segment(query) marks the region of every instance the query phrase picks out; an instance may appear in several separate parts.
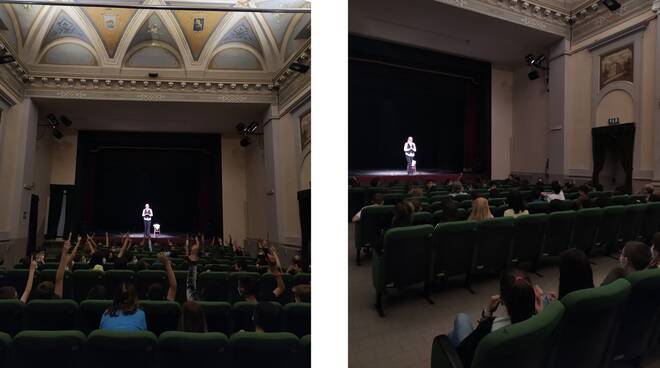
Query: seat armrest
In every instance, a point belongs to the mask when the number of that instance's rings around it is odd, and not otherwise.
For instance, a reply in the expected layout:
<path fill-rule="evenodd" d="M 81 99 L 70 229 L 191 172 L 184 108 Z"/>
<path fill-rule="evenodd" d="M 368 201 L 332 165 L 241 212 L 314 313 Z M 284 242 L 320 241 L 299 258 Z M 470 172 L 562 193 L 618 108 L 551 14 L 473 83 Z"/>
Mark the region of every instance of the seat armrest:
<path fill-rule="evenodd" d="M 432 346 L 432 351 L 431 368 L 463 368 L 462 362 L 456 350 L 447 335 L 440 335 L 435 337 Z"/>

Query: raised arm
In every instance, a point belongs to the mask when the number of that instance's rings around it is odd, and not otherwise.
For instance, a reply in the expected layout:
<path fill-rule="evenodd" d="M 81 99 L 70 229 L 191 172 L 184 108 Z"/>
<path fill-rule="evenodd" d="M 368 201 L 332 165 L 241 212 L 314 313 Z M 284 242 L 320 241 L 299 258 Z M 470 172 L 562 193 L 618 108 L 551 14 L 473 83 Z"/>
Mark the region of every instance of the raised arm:
<path fill-rule="evenodd" d="M 125 237 L 122 243 L 122 247 L 120 249 L 118 256 L 118 258 L 122 258 L 124 255 L 130 242 L 130 237 L 128 236 L 126 237 Z"/>
<path fill-rule="evenodd" d="M 161 263 L 163 263 L 166 271 L 169 286 L 167 294 L 167 301 L 174 301 L 176 296 L 177 287 L 177 283 L 175 275 L 171 264 L 171 260 L 166 256 L 164 252 L 159 252 L 157 256 Z"/>
<path fill-rule="evenodd" d="M 71 247 L 71 243 L 67 241 L 64 243 L 61 256 L 60 261 L 56 275 L 55 280 L 54 290 L 53 294 L 61 298 L 63 294 L 63 283 L 65 268 L 69 261 L 69 257 L 68 253 Z M 83 237 L 79 236 L 78 237 L 76 248 L 81 242 Z"/>
<path fill-rule="evenodd" d="M 199 260 L 198 253 L 199 248 L 193 245 L 189 256 L 188 257 L 188 269 L 186 281 L 186 296 L 188 301 L 194 301 L 199 300 L 199 297 L 196 286 L 197 276 L 197 261 Z"/>
<path fill-rule="evenodd" d="M 109 248 L 110 246 L 110 239 L 109 234 L 107 231 L 105 234 L 105 246 Z"/>
<path fill-rule="evenodd" d="M 285 292 L 286 288 L 283 280 L 282 275 L 277 265 L 277 261 L 275 256 L 269 254 L 267 257 L 269 264 L 270 271 L 275 277 L 277 283 L 277 287 L 273 291 L 274 297 L 279 297 Z"/>
<path fill-rule="evenodd" d="M 37 264 L 36 260 L 32 259 L 30 265 L 29 272 L 25 288 L 20 300 L 23 304 L 27 304 L 31 292 L 34 280 L 34 276 L 37 268 Z"/>

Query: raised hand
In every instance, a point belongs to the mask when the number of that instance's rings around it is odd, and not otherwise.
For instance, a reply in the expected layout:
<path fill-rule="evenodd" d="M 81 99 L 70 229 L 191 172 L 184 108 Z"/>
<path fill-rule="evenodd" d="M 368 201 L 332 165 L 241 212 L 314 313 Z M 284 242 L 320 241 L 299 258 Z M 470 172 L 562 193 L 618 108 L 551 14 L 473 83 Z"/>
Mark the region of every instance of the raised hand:
<path fill-rule="evenodd" d="M 170 262 L 170 261 L 168 257 L 165 253 L 165 252 L 160 251 L 157 255 L 157 258 L 161 263 L 165 265 L 166 264 Z"/>

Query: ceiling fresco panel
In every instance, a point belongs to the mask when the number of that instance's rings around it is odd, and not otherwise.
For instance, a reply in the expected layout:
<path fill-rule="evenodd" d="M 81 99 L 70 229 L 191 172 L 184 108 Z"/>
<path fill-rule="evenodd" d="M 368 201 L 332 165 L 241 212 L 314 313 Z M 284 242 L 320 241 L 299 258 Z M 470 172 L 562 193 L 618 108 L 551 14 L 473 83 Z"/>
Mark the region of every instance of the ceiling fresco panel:
<path fill-rule="evenodd" d="M 126 28 L 137 11 L 133 9 L 111 8 L 88 7 L 83 8 L 85 14 L 93 24 L 105 47 L 107 53 L 110 58 L 114 58 L 117 48 Z"/>
<path fill-rule="evenodd" d="M 214 32 L 218 25 L 226 15 L 226 12 L 192 11 L 174 11 L 175 16 L 187 41 L 194 59 L 198 60 L 200 55 L 210 36 Z"/>

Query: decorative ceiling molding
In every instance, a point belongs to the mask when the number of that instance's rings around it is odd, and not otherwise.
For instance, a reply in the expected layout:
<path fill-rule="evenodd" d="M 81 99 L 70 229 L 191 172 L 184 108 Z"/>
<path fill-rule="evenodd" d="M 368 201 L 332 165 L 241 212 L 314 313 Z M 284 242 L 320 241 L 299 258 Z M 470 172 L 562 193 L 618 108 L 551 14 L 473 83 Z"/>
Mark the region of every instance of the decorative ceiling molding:
<path fill-rule="evenodd" d="M 274 0 L 241 0 L 234 4 L 226 2 L 234 7 L 254 11 L 236 12 L 210 12 L 204 9 L 193 11 L 98 7 L 99 1 L 94 7 L 90 2 L 75 2 L 86 7 L 45 5 L 35 5 L 31 8 L 16 4 L 0 4 L 0 17 L 10 20 L 12 32 L 0 33 L 0 42 L 17 59 L 17 63 L 23 71 L 17 71 L 25 80 L 31 75 L 55 77 L 106 78 L 118 79 L 146 77 L 151 71 L 159 73 L 161 78 L 193 81 L 205 79 L 213 82 L 246 80 L 253 81 L 273 80 L 287 65 L 288 58 L 305 47 L 304 39 L 297 39 L 292 43 L 294 49 L 285 50 L 293 29 L 306 29 L 310 18 L 303 16 L 309 13 L 309 5 L 306 1 Z M 175 56 L 181 65 L 178 69 L 171 68 L 127 67 L 126 61 L 140 49 L 146 46 L 145 42 L 151 42 L 153 47 L 163 47 Z M 44 63 L 44 54 L 55 45 L 61 44 L 65 40 L 83 47 L 70 49 L 82 53 L 86 48 L 96 59 L 96 66 L 91 65 L 79 66 L 82 60 L 89 60 L 85 55 L 71 55 L 71 63 L 58 55 L 56 64 Z M 233 53 L 232 65 L 244 61 L 247 66 L 230 69 L 209 69 L 210 63 L 218 53 L 229 48 L 244 49 L 250 53 Z M 266 4 L 266 9 L 282 11 L 286 16 L 273 19 L 281 19 L 283 36 L 278 39 L 259 10 Z M 146 0 L 143 4 L 154 7 L 178 6 L 180 2 L 167 2 L 163 0 Z M 213 6 L 218 4 L 199 0 L 199 4 Z M 255 67 L 253 56 L 258 60 L 260 67 Z M 167 47 L 160 42 L 168 43 Z"/>
<path fill-rule="evenodd" d="M 508 0 L 434 0 L 441 3 L 469 10 L 489 16 L 561 36 L 568 37 L 570 33 L 569 21 L 570 21 L 570 13 L 557 9 L 552 9 L 548 7 L 537 5 L 530 1 Z"/>
<path fill-rule="evenodd" d="M 621 2 L 621 7 L 617 10 L 613 12 L 603 6 L 596 9 L 590 7 L 591 11 L 578 19 L 573 26 L 572 33 L 572 42 L 576 43 L 586 39 L 607 29 L 613 27 L 641 14 L 648 12 L 652 9 L 652 0 L 628 0 Z"/>

